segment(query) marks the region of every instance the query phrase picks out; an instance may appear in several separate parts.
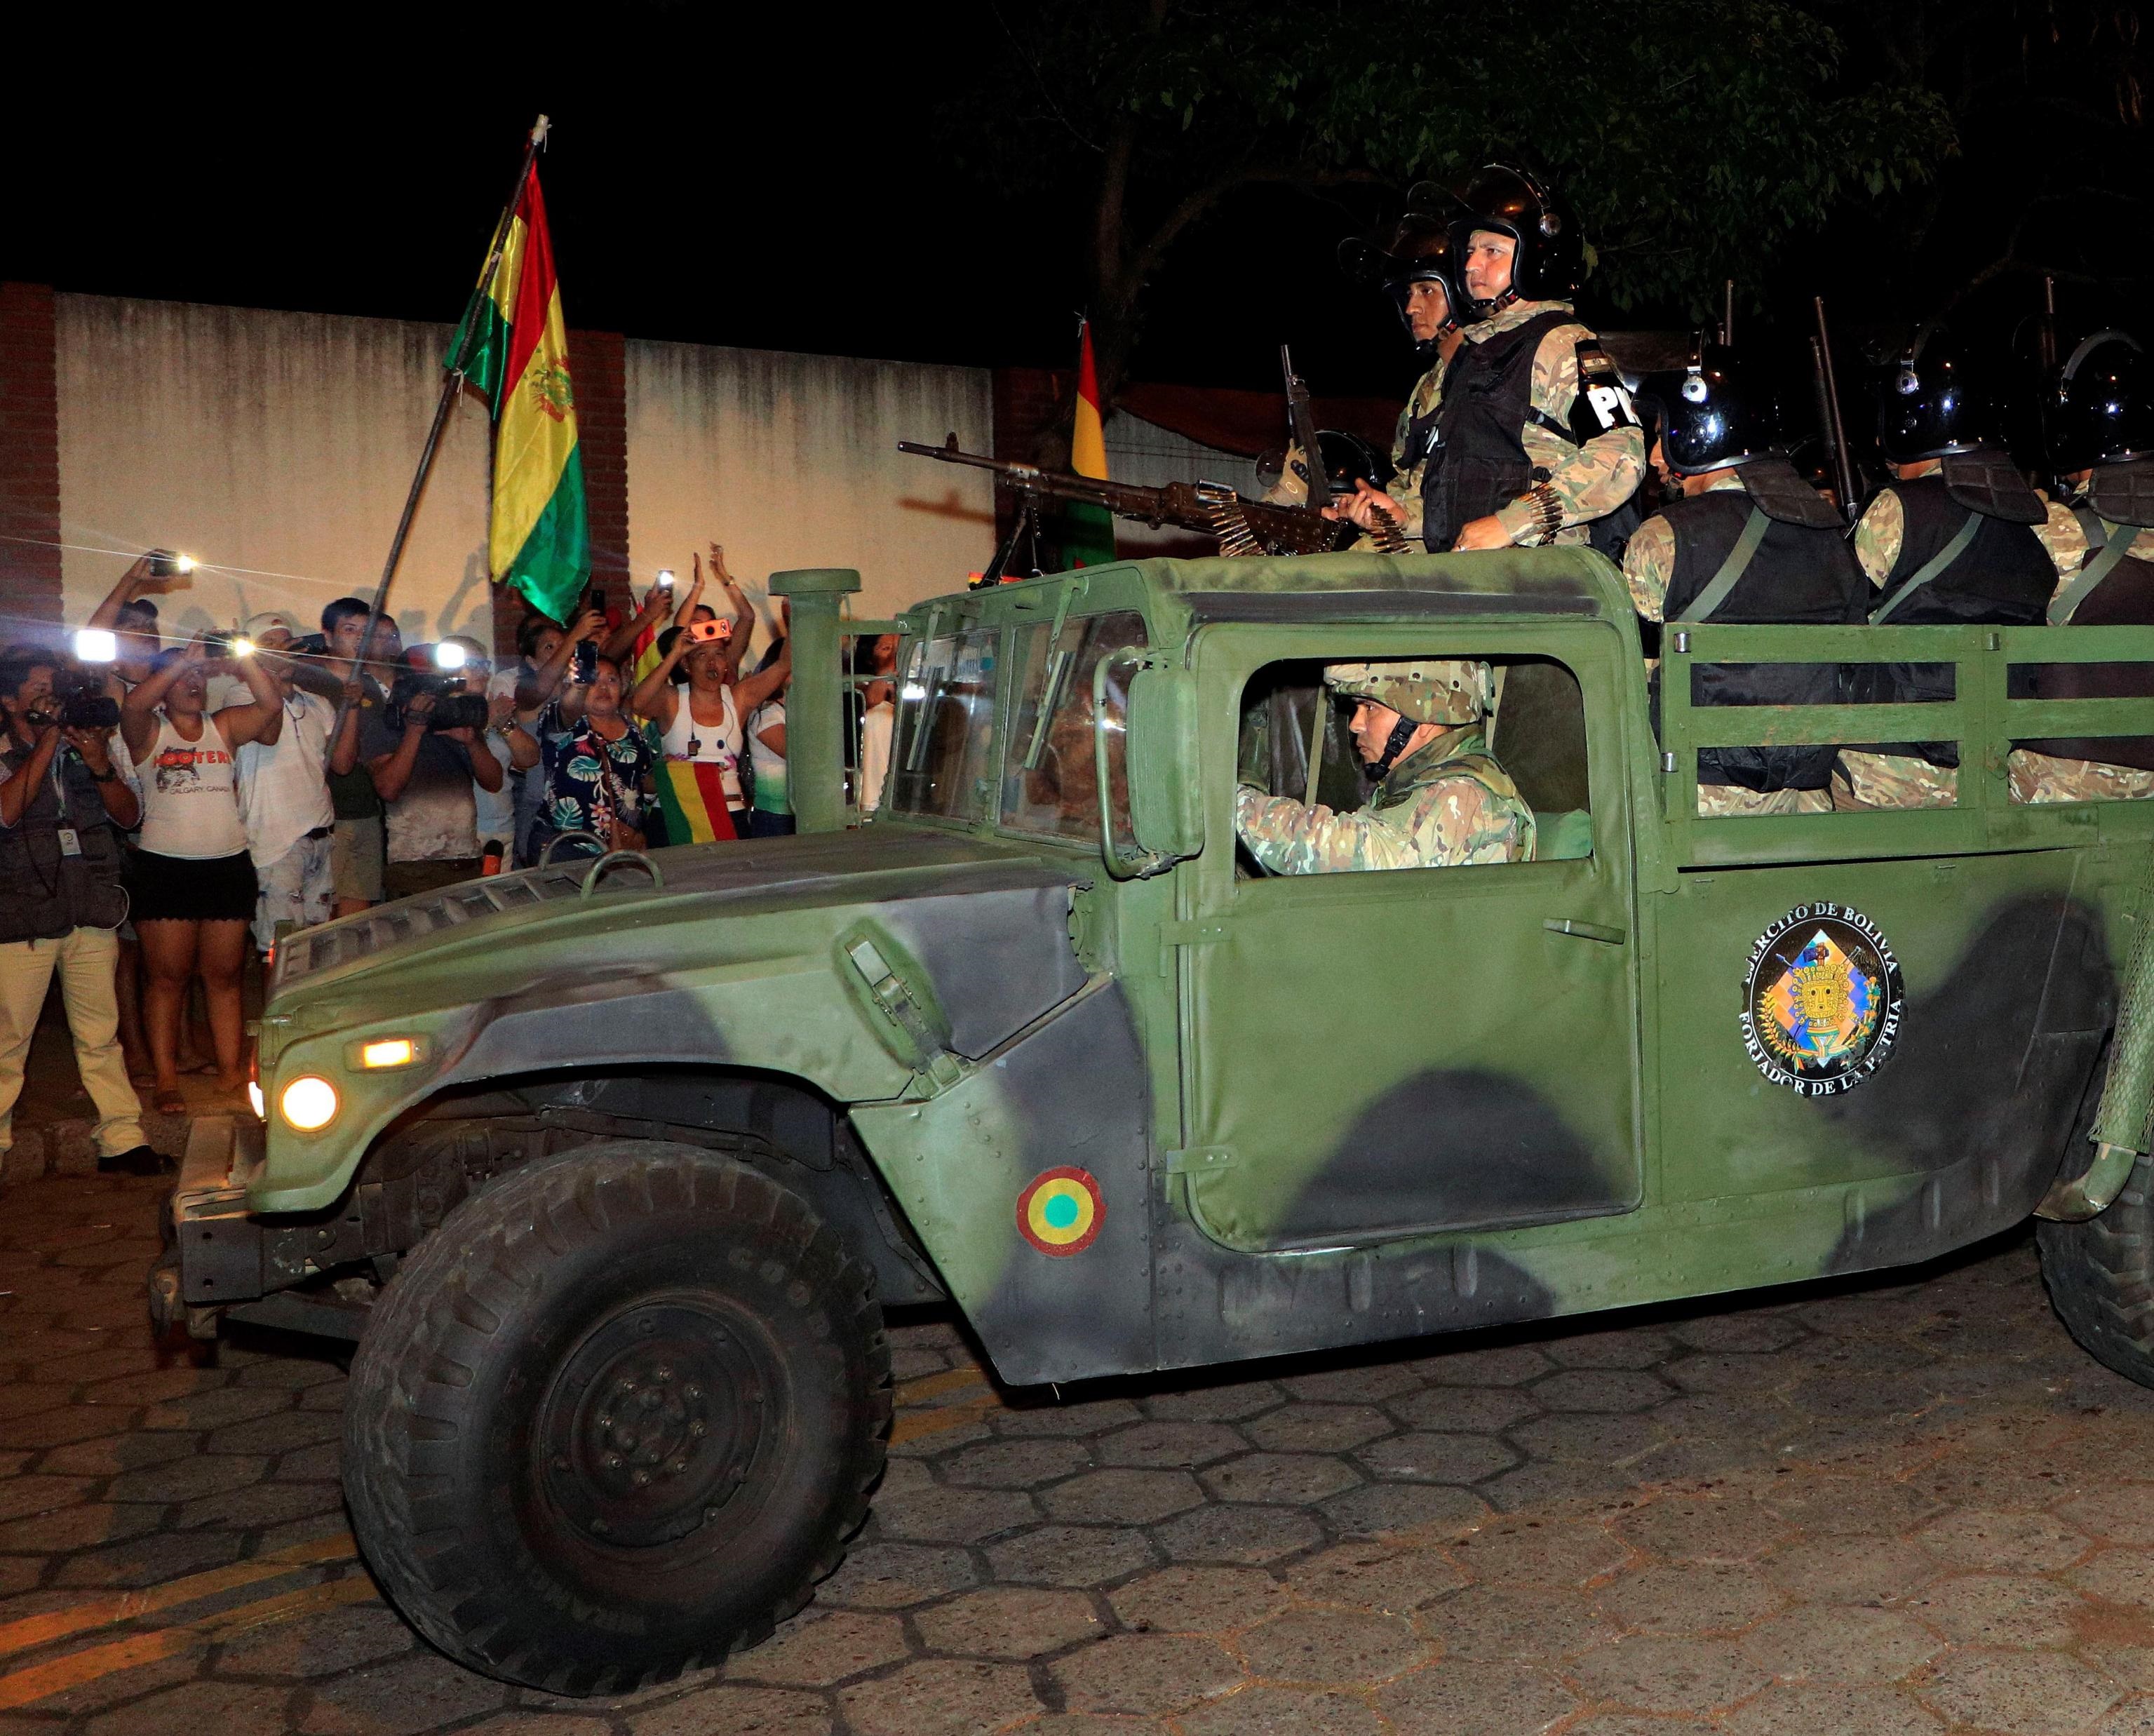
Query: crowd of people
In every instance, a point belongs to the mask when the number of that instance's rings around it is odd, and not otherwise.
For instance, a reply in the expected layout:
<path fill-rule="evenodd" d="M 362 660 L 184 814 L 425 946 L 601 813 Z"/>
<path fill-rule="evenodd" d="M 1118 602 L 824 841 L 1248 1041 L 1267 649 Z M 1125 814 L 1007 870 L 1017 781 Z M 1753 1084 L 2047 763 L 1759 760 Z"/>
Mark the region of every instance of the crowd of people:
<path fill-rule="evenodd" d="M 160 549 L 135 560 L 71 642 L 31 641 L 0 647 L 0 1155 L 8 1149 L 31 1038 L 57 977 L 104 1170 L 151 1174 L 165 1166 L 144 1137 L 141 1086 L 160 1113 L 184 1112 L 183 1075 L 212 1075 L 217 1098 L 245 1102 L 244 986 L 250 955 L 267 962 L 285 935 L 373 905 L 546 859 L 787 832 L 784 698 L 793 666 L 784 613 L 756 667 L 743 671 L 757 617 L 714 543 L 680 592 L 665 573 L 625 620 L 594 589 L 567 627 L 533 612 L 518 635 L 518 661 L 498 671 L 487 646 L 460 636 L 406 648 L 395 620 L 356 596 L 337 598 L 310 621 L 288 608 L 258 612 L 237 631 L 167 642 L 156 598 L 184 582 L 186 563 Z"/>

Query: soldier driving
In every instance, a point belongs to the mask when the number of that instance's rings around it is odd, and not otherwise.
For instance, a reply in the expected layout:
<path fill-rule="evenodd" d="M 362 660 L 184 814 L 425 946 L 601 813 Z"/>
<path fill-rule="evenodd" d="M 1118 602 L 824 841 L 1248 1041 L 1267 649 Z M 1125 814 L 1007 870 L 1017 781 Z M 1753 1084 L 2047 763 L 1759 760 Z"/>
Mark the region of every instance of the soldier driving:
<path fill-rule="evenodd" d="M 2040 625 L 2054 587 L 2054 569 L 2032 527 L 2044 523 L 2047 510 L 1996 441 L 1998 408 L 1963 357 L 1927 325 L 1876 383 L 1879 443 L 1897 479 L 1874 496 L 1855 530 L 1855 553 L 1878 593 L 1869 618 L 1877 625 Z M 1947 807 L 1956 800 L 1957 745 L 1941 742 L 1889 743 L 1874 751 L 1843 750 L 1835 804 L 1871 808 Z M 1951 699 L 1951 671 L 1934 665 L 1870 666 L 1869 685 L 1888 703 Z"/>
<path fill-rule="evenodd" d="M 2080 343 L 2062 368 L 2045 406 L 2044 429 L 2050 461 L 2068 493 L 2048 505 L 2048 521 L 2038 533 L 2056 569 L 2056 590 L 2047 610 L 2050 625 L 2154 625 L 2154 530 L 2141 528 L 2154 522 L 2154 371 L 2136 338 L 2106 330 Z M 2013 750 L 2009 762 L 2014 799 L 2036 803 L 2145 798 L 2154 794 L 2154 738 L 2090 738 L 2033 743 Z M 2145 697 L 2144 674 L 2105 665 L 2047 665 L 2036 667 L 2035 690 L 2044 698 Z"/>
<path fill-rule="evenodd" d="M 1637 418 L 1615 367 L 1568 301 L 1584 273 L 1583 238 L 1571 211 L 1539 179 L 1511 167 L 1488 166 L 1470 181 L 1448 233 L 1464 291 L 1478 316 L 1446 372 L 1420 489 L 1424 541 L 1432 552 L 1588 542 L 1588 528 L 1630 500 L 1644 473 L 1645 452 Z"/>
<path fill-rule="evenodd" d="M 1779 434 L 1771 394 L 1753 383 L 1730 351 L 1699 339 L 1687 371 L 1654 380 L 1661 431 L 1651 456 L 1656 468 L 1679 496 L 1641 524 L 1628 542 L 1622 566 L 1638 614 L 1647 621 L 1859 624 L 1866 619 L 1871 590 L 1846 541 L 1840 516 L 1773 450 Z M 1829 747 L 1711 748 L 1698 755 L 1698 813 L 1710 816 L 1829 812 L 1835 750 Z M 1693 704 L 1835 703 L 1847 698 L 1836 665 L 1702 665 L 1692 671 Z"/>
<path fill-rule="evenodd" d="M 1240 840 L 1259 865 L 1277 875 L 1442 866 L 1531 860 L 1536 840 L 1533 813 L 1487 746 L 1483 722 L 1493 705 L 1490 666 L 1482 661 L 1418 659 L 1335 664 L 1326 667 L 1324 684 L 1355 706 L 1351 725 L 1358 751 L 1376 786 L 1364 809 L 1346 814 L 1271 794 L 1245 783 L 1236 792 L 1236 830 Z"/>

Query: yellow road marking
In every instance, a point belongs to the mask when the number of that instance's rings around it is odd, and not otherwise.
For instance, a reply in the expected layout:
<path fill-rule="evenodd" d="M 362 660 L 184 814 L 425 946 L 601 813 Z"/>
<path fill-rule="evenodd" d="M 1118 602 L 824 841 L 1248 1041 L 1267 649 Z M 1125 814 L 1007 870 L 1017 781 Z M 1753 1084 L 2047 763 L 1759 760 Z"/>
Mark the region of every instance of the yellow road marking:
<path fill-rule="evenodd" d="M 157 1585 L 100 1599 L 0 1625 L 0 1657 L 26 1651 L 87 1631 L 130 1621 L 288 1573 L 297 1567 L 351 1559 L 356 1547 L 350 1533 L 339 1533 L 265 1555 Z"/>
<path fill-rule="evenodd" d="M 987 1381 L 986 1371 L 976 1366 L 968 1366 L 938 1374 L 922 1377 L 897 1386 L 893 1395 L 895 1405 L 902 1407 Z"/>
<path fill-rule="evenodd" d="M 193 1648 L 229 1639 L 268 1625 L 375 1599 L 372 1581 L 361 1573 L 342 1579 L 295 1590 L 186 1623 L 125 1637 L 0 1677 L 0 1711 L 21 1707 L 116 1673 L 170 1658 Z"/>

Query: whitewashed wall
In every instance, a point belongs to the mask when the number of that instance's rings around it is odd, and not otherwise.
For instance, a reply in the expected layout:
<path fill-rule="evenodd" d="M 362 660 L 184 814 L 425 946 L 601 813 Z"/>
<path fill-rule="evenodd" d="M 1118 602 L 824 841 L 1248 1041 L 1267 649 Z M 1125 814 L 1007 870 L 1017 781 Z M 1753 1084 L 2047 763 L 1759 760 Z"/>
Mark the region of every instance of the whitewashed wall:
<path fill-rule="evenodd" d="M 674 567 L 686 585 L 692 556 L 715 540 L 761 613 L 768 574 L 793 567 L 837 566 L 860 569 L 864 588 L 853 609 L 861 617 L 883 617 L 919 599 L 959 589 L 993 554 L 993 497 L 986 474 L 898 453 L 899 438 L 937 444 L 952 430 L 969 451 L 992 451 L 991 375 L 978 370 L 630 340 L 625 355 L 630 555 L 638 593 L 658 568 Z"/>
<path fill-rule="evenodd" d="M 313 614 L 339 595 L 371 595 L 436 401 L 448 328 L 421 324 L 66 294 L 56 298 L 59 426 L 66 616 L 79 622 L 142 548 L 176 547 L 206 563 L 190 587 L 158 599 L 168 634 L 227 625 L 273 604 Z M 475 400 L 457 410 L 414 528 L 390 603 L 409 642 L 462 631 L 491 638 L 485 559 L 487 420 Z"/>

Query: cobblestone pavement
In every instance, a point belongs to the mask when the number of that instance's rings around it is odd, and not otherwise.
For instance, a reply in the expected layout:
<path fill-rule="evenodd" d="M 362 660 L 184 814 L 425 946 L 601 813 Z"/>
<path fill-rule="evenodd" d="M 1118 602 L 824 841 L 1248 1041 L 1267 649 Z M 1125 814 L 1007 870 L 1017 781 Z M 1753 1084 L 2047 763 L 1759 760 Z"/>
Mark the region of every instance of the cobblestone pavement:
<path fill-rule="evenodd" d="M 214 1366 L 151 1345 L 140 1304 L 158 1184 L 68 1177 L 0 1190 L 0 1724 L 3 1736 L 396 1736 L 470 1728 L 497 1736 L 908 1736 L 1023 1728 L 1039 1736 L 1360 1736 L 1360 1733 L 1650 1733 L 2154 1732 L 2154 1398 L 2085 1360 L 2049 1315 L 2024 1236 L 1901 1284 L 1775 1292 L 1758 1305 L 1704 1307 L 1049 1396 L 998 1392 L 947 1321 L 911 1320 L 895 1329 L 900 1406 L 889 1478 L 846 1564 L 778 1639 L 700 1678 L 615 1702 L 566 1702 L 501 1687 L 431 1655 L 384 1606 L 353 1555 L 335 1480 L 340 1366 L 295 1340 L 226 1345 Z"/>

